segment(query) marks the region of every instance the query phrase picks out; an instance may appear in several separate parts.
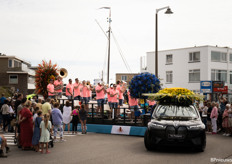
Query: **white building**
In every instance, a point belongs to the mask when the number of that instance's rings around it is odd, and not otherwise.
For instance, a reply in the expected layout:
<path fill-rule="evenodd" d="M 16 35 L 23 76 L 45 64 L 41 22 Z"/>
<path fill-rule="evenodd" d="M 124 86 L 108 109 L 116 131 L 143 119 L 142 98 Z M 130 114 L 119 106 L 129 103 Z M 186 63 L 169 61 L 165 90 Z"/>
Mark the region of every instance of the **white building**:
<path fill-rule="evenodd" d="M 229 89 L 232 89 L 232 49 L 227 47 L 203 46 L 193 47 L 176 49 L 164 50 L 158 52 L 158 73 L 159 77 L 165 88 L 168 87 L 182 87 L 187 88 L 196 92 L 200 92 L 200 81 L 208 80 L 219 81 L 225 81 L 225 83 Z M 146 57 L 141 57 L 141 61 L 140 68 L 141 72 L 149 72 L 155 74 L 155 51 L 151 52 L 147 52 Z"/>

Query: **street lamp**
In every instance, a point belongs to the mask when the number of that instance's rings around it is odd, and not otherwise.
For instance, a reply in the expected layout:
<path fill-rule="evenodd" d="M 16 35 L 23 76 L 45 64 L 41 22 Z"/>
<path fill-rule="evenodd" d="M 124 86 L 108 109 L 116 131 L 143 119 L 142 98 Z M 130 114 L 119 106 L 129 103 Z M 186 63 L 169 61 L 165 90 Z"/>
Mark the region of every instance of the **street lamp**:
<path fill-rule="evenodd" d="M 108 20 L 109 24 L 108 37 L 108 58 L 107 73 L 107 84 L 109 84 L 110 70 L 110 41 L 111 27 L 111 21 L 112 23 L 111 16 L 111 7 L 102 7 L 99 9 L 109 9 L 109 16 Z"/>
<path fill-rule="evenodd" d="M 162 10 L 167 9 L 165 13 L 166 14 L 173 14 L 173 13 L 170 8 L 171 7 L 167 6 L 162 8 L 156 9 L 156 28 L 155 26 L 156 30 L 156 34 L 155 45 L 155 74 L 158 79 L 158 12 Z"/>

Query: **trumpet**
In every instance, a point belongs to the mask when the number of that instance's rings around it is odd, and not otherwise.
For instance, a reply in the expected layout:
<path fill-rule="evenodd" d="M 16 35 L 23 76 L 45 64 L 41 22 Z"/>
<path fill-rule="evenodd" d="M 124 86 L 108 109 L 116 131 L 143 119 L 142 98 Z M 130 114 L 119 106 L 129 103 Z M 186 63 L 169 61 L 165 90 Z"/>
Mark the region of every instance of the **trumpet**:
<path fill-rule="evenodd" d="M 64 68 L 62 68 L 57 71 L 58 75 L 62 78 L 66 78 L 68 75 L 68 71 Z"/>

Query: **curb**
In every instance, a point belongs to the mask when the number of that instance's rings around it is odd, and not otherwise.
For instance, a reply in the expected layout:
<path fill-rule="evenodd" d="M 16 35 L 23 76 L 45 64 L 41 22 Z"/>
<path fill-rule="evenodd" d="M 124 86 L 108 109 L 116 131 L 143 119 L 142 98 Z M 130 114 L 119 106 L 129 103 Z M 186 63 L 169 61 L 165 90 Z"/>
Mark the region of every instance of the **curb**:
<path fill-rule="evenodd" d="M 138 136 L 144 136 L 145 132 L 147 128 L 147 127 L 129 126 L 111 125 L 93 124 L 86 124 L 87 128 L 87 132 L 99 133 L 108 134 L 117 134 L 121 135 Z M 77 131 L 80 132 L 81 132 L 81 124 L 78 124 Z M 70 123 L 70 128 L 72 131 L 72 123 Z M 66 124 L 65 131 L 67 131 L 67 126 Z"/>

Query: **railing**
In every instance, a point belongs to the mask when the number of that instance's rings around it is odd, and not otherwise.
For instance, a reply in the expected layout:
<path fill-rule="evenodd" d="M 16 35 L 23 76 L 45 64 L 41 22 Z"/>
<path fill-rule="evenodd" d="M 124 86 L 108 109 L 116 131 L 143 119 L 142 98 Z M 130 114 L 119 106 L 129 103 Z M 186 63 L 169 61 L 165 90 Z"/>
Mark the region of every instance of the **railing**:
<path fill-rule="evenodd" d="M 118 108 L 114 109 L 114 111 L 112 110 L 110 109 L 108 104 L 103 104 L 101 112 L 97 111 L 97 103 L 95 102 L 90 102 L 89 105 L 87 120 L 88 123 L 93 124 L 99 124 L 118 125 L 123 125 L 142 126 L 146 126 L 150 119 L 150 112 L 146 111 L 149 109 L 145 108 L 137 108 L 139 109 L 135 112 L 130 111 L 131 108 L 129 106 L 125 106 Z M 71 104 L 73 110 L 74 108 L 79 101 L 77 100 L 72 100 L 74 99 L 70 100 Z M 61 106 L 61 111 L 63 107 L 64 106 L 67 99 L 59 99 Z M 121 115 L 117 115 L 118 112 Z M 114 112 L 114 116 L 113 113 L 113 111 Z M 115 114 L 116 112 L 116 116 Z"/>

